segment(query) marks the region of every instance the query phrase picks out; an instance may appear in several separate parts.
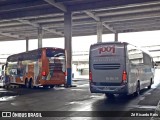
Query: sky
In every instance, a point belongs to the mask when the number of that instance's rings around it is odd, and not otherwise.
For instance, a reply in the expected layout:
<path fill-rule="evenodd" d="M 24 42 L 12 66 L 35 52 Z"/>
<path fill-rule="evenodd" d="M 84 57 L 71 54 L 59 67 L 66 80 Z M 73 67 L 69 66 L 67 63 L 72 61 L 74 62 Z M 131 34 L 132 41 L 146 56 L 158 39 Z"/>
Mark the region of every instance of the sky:
<path fill-rule="evenodd" d="M 156 45 L 160 45 L 160 31 L 150 31 L 148 32 L 139 32 L 123 33 L 119 33 L 118 36 L 118 41 L 127 42 L 131 43 L 137 46 L 141 46 Z M 25 40 L 21 40 L 17 41 L 12 41 L 0 42 L 0 55 L 3 54 L 13 54 L 23 52 L 26 50 L 26 44 Z M 72 38 L 72 50 L 75 51 L 88 51 L 91 44 L 93 44 L 97 42 L 97 36 L 95 35 L 91 36 L 75 37 Z M 43 39 L 43 47 L 55 47 L 64 48 L 64 38 L 54 38 L 50 39 Z M 114 41 L 114 34 L 106 34 L 102 36 L 102 41 L 105 42 L 110 41 Z M 29 40 L 29 50 L 37 49 L 38 45 L 38 41 L 37 39 L 35 40 Z"/>

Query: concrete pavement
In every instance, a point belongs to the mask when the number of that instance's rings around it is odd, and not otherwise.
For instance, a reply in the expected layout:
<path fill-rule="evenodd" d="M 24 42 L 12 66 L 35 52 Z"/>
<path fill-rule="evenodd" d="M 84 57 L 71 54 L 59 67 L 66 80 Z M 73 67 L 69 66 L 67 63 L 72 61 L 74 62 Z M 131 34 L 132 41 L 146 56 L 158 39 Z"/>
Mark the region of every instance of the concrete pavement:
<path fill-rule="evenodd" d="M 1 94 L 3 96 L 0 103 L 1 107 L 0 106 L 1 111 L 11 111 L 9 110 L 16 111 L 50 111 L 71 111 L 74 116 L 77 111 L 130 111 L 149 111 L 147 112 L 152 111 L 154 112 L 160 99 L 160 94 L 159 96 L 160 91 L 159 76 L 158 71 L 156 71 L 157 74 L 155 83 L 149 91 L 146 87 L 146 89 L 142 90 L 141 95 L 136 97 L 134 96 L 127 98 L 129 97 L 121 96 L 116 96 L 115 99 L 111 100 L 107 99 L 103 94 L 91 94 L 89 90 L 88 77 L 89 76 L 80 76 L 73 79 L 73 84 L 77 84 L 77 87 L 66 88 L 62 87 L 56 87 L 53 89 L 45 89 L 41 88 L 35 89 L 26 89 L 22 88 L 10 89 L 6 90 L 2 88 L 1 87 L 0 91 L 5 93 Z M 106 118 L 101 118 L 91 116 L 83 119 L 88 120 L 107 120 L 105 119 L 114 120 L 150 120 L 152 116 L 148 117 L 114 117 L 112 119 L 108 117 Z M 63 118 L 59 117 L 55 119 L 58 120 L 70 120 L 73 118 L 69 117 Z M 159 120 L 159 118 L 155 118 L 155 117 L 151 119 L 154 120 Z M 44 119 L 53 120 L 53 118 L 42 118 Z M 10 96 L 6 96 L 6 91 L 9 95 Z M 76 120 L 82 120 L 81 116 L 80 118 Z M 10 119 L 13 120 L 13 118 Z M 14 119 L 17 120 L 17 118 Z M 75 116 L 73 119 L 74 120 Z M 115 115 L 116 116 L 116 112 Z"/>
<path fill-rule="evenodd" d="M 160 82 L 160 69 L 156 69 L 155 72 L 155 78 L 154 79 L 156 80 L 154 85 L 153 85 L 153 87 L 158 87 L 155 89 L 159 90 L 157 92 L 157 95 L 158 93 L 160 97 L 160 83 L 159 85 Z M 155 113 L 159 115 L 158 117 L 152 117 L 151 120 L 160 120 L 160 98 L 159 101 L 155 110 Z M 155 99 L 155 97 L 151 98 L 154 99 Z M 155 85 L 157 85 L 159 86 L 154 86 Z M 156 94 L 156 93 L 155 92 L 155 94 Z"/>
<path fill-rule="evenodd" d="M 160 120 L 160 100 L 155 110 L 155 113 L 159 115 L 158 117 L 152 117 L 151 120 Z"/>
<path fill-rule="evenodd" d="M 160 69 L 156 69 L 155 71 L 155 75 L 154 80 L 155 80 L 153 86 L 152 84 L 152 88 L 155 88 L 155 90 L 153 90 L 151 94 L 146 97 L 146 99 L 149 99 L 147 100 L 142 100 L 139 104 L 154 106 L 157 105 L 156 109 L 155 110 L 155 114 L 158 114 L 158 117 L 155 116 L 151 117 L 151 120 L 160 120 L 160 96 L 157 97 L 157 93 L 158 94 L 160 95 L 160 75 L 159 77 L 160 73 Z M 77 77 L 72 79 L 74 80 L 78 80 L 87 79 L 90 77 L 87 75 L 78 75 L 80 76 L 75 76 Z M 159 104 L 156 104 L 157 103 Z"/>

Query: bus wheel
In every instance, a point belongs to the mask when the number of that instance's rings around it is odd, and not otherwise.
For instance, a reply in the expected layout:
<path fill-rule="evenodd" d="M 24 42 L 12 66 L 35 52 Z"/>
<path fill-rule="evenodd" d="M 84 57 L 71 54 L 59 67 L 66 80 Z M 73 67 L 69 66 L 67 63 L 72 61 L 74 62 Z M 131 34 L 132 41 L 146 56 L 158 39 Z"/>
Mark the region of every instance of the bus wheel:
<path fill-rule="evenodd" d="M 44 85 L 43 88 L 48 88 L 48 85 Z"/>
<path fill-rule="evenodd" d="M 140 84 L 141 83 L 137 82 L 136 91 L 134 94 L 136 95 L 134 96 L 138 96 L 140 93 Z"/>
<path fill-rule="evenodd" d="M 50 85 L 50 88 L 54 88 L 54 85 Z"/>
<path fill-rule="evenodd" d="M 108 93 L 105 94 L 108 99 L 114 99 L 115 98 L 114 94 L 106 94 Z"/>
<path fill-rule="evenodd" d="M 29 88 L 34 88 L 33 84 L 32 79 L 30 79 L 29 84 Z"/>
<path fill-rule="evenodd" d="M 25 80 L 25 87 L 28 88 L 29 88 L 29 84 L 28 80 Z"/>
<path fill-rule="evenodd" d="M 152 78 L 150 81 L 150 86 L 149 84 L 148 89 L 151 89 L 152 82 Z"/>

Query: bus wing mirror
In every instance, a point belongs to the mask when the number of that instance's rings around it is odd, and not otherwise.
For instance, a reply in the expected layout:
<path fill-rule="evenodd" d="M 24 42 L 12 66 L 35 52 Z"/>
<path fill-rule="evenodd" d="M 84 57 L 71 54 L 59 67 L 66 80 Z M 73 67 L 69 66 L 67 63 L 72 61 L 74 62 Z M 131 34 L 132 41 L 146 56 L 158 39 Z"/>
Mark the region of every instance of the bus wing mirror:
<path fill-rule="evenodd" d="M 158 66 L 158 65 L 155 61 L 154 66 Z"/>
<path fill-rule="evenodd" d="M 155 61 L 154 66 L 155 70 L 156 69 L 158 65 Z"/>
<path fill-rule="evenodd" d="M 3 65 L 2 66 L 2 70 L 6 69 L 5 68 L 6 65 L 7 67 L 7 63 Z"/>
<path fill-rule="evenodd" d="M 4 69 L 4 65 L 2 65 L 2 71 Z"/>

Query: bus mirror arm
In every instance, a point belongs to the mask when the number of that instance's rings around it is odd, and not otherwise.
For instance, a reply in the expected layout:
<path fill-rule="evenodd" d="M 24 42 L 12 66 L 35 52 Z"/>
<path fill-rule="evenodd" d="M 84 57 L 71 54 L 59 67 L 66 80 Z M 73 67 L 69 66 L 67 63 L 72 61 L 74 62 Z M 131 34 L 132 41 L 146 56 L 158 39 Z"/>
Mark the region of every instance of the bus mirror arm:
<path fill-rule="evenodd" d="M 155 61 L 154 64 L 154 68 L 156 69 L 158 65 Z"/>

